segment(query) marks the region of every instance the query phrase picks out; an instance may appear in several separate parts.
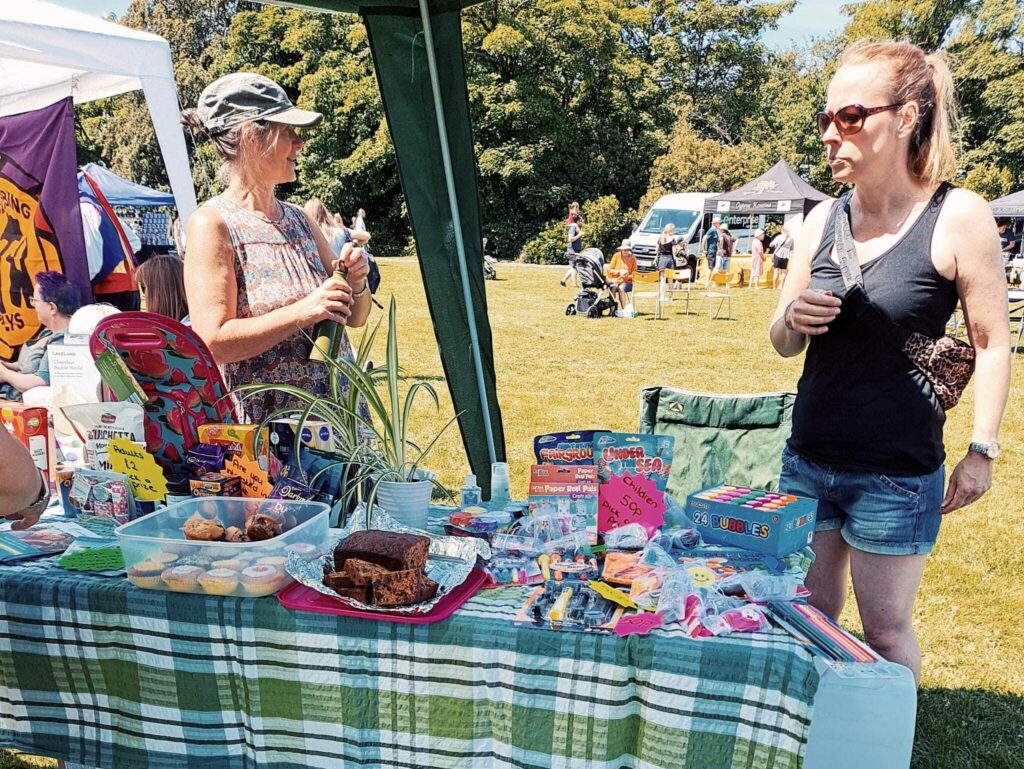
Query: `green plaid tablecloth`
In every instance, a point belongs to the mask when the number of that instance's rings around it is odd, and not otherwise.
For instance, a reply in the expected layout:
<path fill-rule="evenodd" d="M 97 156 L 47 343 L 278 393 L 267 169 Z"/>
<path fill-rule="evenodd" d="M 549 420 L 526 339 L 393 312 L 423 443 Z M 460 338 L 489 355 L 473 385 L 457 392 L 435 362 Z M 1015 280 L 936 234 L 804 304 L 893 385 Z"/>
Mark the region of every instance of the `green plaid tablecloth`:
<path fill-rule="evenodd" d="M 29 752 L 58 757 L 105 769 L 259 769 L 361 767 L 602 767 L 686 767 L 744 769 L 800 766 L 818 677 L 810 656 L 782 633 L 692 642 L 678 630 L 657 631 L 645 637 L 563 633 L 513 625 L 511 620 L 527 591 L 523 588 L 482 591 L 448 621 L 427 625 L 367 621 L 285 610 L 275 599 L 220 598 L 137 589 L 124 579 L 77 575 L 44 560 L 0 569 L 0 743 Z"/>

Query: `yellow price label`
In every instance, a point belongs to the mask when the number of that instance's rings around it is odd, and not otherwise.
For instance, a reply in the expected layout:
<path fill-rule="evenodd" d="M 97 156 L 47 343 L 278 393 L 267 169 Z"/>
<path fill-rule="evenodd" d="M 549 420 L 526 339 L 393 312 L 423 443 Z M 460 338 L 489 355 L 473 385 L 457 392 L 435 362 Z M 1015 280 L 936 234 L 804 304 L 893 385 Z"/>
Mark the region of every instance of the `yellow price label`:
<path fill-rule="evenodd" d="M 273 488 L 269 481 L 267 473 L 260 468 L 259 464 L 241 455 L 228 459 L 225 465 L 225 471 L 240 478 L 243 493 L 246 497 L 259 498 L 265 498 L 269 495 Z"/>
<path fill-rule="evenodd" d="M 167 492 L 166 480 L 162 469 L 156 462 L 153 456 L 127 438 L 117 437 L 110 440 L 108 446 L 108 456 L 112 469 L 127 476 L 135 498 L 141 501 L 161 501 L 165 499 Z"/>
<path fill-rule="evenodd" d="M 600 595 L 605 598 L 628 609 L 640 610 L 638 604 L 619 590 L 603 582 L 593 580 L 588 583 L 591 588 Z"/>

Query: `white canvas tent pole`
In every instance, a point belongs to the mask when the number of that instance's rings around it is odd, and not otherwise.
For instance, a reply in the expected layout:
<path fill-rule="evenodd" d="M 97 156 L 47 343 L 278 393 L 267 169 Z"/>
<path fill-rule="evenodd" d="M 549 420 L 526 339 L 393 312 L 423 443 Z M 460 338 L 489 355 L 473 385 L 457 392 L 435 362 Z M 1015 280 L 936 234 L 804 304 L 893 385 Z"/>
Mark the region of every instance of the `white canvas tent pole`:
<path fill-rule="evenodd" d="M 185 225 L 197 206 L 196 197 L 183 133 L 178 122 L 180 112 L 175 83 L 164 78 L 142 77 L 141 82 L 169 180 L 181 224 Z M 170 57 L 168 48 L 167 55 L 169 61 Z"/>
<path fill-rule="evenodd" d="M 447 191 L 452 218 L 462 286 L 468 319 L 472 355 L 483 416 L 488 453 L 492 464 L 497 461 L 477 329 L 474 305 L 471 294 L 461 222 L 442 103 L 429 14 L 426 0 L 419 0 L 419 5 L 429 74 L 437 124 Z"/>

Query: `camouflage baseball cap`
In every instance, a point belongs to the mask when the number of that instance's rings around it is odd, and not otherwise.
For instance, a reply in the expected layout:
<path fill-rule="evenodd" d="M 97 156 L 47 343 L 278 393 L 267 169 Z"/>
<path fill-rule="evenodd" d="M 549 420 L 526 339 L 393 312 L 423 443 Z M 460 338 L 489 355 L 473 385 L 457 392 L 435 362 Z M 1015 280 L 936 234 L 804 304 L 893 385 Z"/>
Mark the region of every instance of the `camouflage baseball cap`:
<path fill-rule="evenodd" d="M 249 121 L 263 120 L 286 125 L 305 127 L 316 126 L 322 119 L 322 113 L 298 109 L 294 106 L 281 86 L 268 78 L 255 73 L 239 72 L 221 77 L 206 87 L 200 95 L 197 108 L 198 116 L 209 133 L 219 133 Z"/>

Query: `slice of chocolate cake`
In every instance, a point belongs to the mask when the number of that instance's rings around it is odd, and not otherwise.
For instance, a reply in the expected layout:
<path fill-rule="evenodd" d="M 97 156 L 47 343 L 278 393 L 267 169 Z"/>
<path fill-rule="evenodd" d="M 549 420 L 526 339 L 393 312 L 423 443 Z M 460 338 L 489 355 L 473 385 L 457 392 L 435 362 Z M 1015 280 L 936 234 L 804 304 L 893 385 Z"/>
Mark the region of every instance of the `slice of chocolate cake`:
<path fill-rule="evenodd" d="M 418 603 L 432 599 L 436 596 L 439 586 L 437 582 L 423 574 L 420 581 L 419 590 L 416 601 Z"/>
<path fill-rule="evenodd" d="M 429 539 L 423 536 L 375 530 L 365 530 L 352 533 L 338 544 L 334 552 L 335 571 L 345 571 L 346 562 L 350 559 L 356 559 L 381 566 L 390 571 L 398 571 L 422 569 L 425 565 L 429 548 Z"/>
<path fill-rule="evenodd" d="M 364 586 L 357 585 L 344 573 L 333 572 L 326 575 L 324 579 L 324 584 L 328 587 L 335 591 L 338 595 L 353 598 L 363 603 L 369 603 L 370 597 L 370 590 L 368 586 Z"/>
<path fill-rule="evenodd" d="M 348 558 L 345 563 L 345 572 L 356 585 L 364 586 L 368 585 L 377 577 L 389 573 L 390 570 L 380 565 L 356 558 Z"/>
<path fill-rule="evenodd" d="M 408 605 L 417 602 L 420 589 L 422 574 L 422 569 L 409 569 L 398 571 L 389 572 L 375 578 L 372 582 L 372 591 L 371 600 L 374 605 L 383 607 Z"/>

